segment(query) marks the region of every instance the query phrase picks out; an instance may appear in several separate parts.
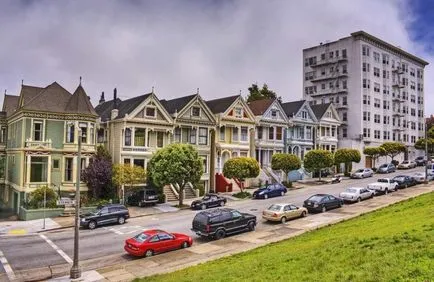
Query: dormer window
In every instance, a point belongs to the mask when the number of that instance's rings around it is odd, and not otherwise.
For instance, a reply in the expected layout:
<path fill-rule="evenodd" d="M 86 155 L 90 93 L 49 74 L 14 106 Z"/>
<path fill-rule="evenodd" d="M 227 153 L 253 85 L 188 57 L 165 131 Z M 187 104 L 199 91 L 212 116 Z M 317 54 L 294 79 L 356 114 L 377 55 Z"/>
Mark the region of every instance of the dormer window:
<path fill-rule="evenodd" d="M 155 118 L 156 116 L 156 109 L 153 107 L 146 107 L 145 112 L 145 116 L 147 117 L 151 117 Z"/>
<path fill-rule="evenodd" d="M 308 114 L 307 111 L 303 111 L 302 110 L 301 115 L 303 119 L 307 119 L 308 118 Z"/>
<path fill-rule="evenodd" d="M 242 118 L 243 116 L 243 109 L 241 108 L 235 108 L 235 117 L 238 118 Z"/>
<path fill-rule="evenodd" d="M 331 112 L 326 112 L 326 116 L 327 118 L 331 118 Z"/>
<path fill-rule="evenodd" d="M 277 117 L 277 111 L 275 110 L 271 110 L 271 117 L 274 119 L 278 118 Z"/>
<path fill-rule="evenodd" d="M 34 121 L 33 126 L 33 140 L 36 141 L 42 141 L 43 139 L 43 121 L 39 120 L 38 121 Z"/>
<path fill-rule="evenodd" d="M 191 112 L 192 117 L 200 117 L 200 113 L 201 111 L 200 107 L 192 107 Z"/>

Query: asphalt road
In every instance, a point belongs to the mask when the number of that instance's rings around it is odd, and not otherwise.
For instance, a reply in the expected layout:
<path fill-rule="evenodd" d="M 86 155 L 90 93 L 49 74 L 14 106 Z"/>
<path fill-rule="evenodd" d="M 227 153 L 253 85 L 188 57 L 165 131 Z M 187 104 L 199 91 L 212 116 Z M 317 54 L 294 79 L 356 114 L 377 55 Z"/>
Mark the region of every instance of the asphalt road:
<path fill-rule="evenodd" d="M 184 210 L 174 213 L 167 213 L 144 217 L 130 219 L 127 223 L 121 226 L 115 225 L 100 227 L 94 230 L 80 229 L 80 260 L 82 264 L 100 267 L 134 259 L 124 252 L 123 247 L 124 241 L 143 230 L 156 228 L 172 232 L 185 233 L 192 236 L 195 244 L 200 244 L 208 241 L 199 237 L 190 230 L 192 220 L 198 211 Z M 43 232 L 45 233 L 20 236 L 8 236 L 0 238 L 0 250 L 9 263 L 13 271 L 63 264 L 70 262 L 73 257 L 73 228 L 63 230 Z M 261 200 L 229 201 L 227 206 L 245 212 L 252 213 L 258 217 L 257 230 L 274 223 L 264 222 L 261 218 L 261 211 L 273 203 L 292 203 L 299 206 L 311 195 L 317 193 L 327 193 L 337 196 L 347 187 L 353 186 L 358 187 L 363 187 L 381 177 L 392 177 L 399 174 L 410 174 L 424 169 L 419 167 L 411 170 L 401 171 L 385 175 L 376 175 L 372 178 L 352 180 L 344 180 L 340 183 L 308 187 L 303 189 L 289 191 L 285 196 Z M 4 266 L 0 263 L 0 274 L 5 272 Z"/>

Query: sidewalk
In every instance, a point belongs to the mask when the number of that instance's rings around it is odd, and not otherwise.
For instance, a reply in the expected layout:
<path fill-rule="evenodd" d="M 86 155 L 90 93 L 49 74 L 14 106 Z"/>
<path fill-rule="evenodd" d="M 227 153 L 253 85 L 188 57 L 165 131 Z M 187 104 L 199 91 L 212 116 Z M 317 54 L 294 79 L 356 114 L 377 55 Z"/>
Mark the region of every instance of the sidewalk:
<path fill-rule="evenodd" d="M 427 193 L 433 193 L 434 189 L 434 184 L 423 185 L 398 191 L 385 196 L 376 197 L 370 200 L 361 202 L 323 213 L 308 216 L 308 217 L 288 222 L 287 224 L 279 224 L 263 227 L 259 230 L 228 237 L 217 241 L 211 241 L 201 244 L 196 244 L 189 248 L 167 253 L 160 254 L 149 258 L 138 259 L 123 263 L 90 271 L 84 272 L 81 281 L 91 282 L 92 281 L 130 281 L 137 277 L 151 276 L 155 274 L 171 272 L 173 271 L 249 250 L 271 243 L 287 239 L 321 227 L 347 220 L 372 211 L 377 210 L 395 203 Z M 67 275 L 49 281 L 70 281 Z"/>

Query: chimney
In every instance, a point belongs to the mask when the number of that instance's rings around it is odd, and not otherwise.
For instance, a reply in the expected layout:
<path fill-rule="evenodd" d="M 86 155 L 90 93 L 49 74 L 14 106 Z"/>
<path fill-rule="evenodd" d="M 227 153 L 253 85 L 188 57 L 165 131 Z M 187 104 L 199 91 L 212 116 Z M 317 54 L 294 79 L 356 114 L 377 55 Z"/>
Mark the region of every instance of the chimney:
<path fill-rule="evenodd" d="M 102 93 L 99 101 L 99 105 L 105 102 L 104 91 Z"/>
<path fill-rule="evenodd" d="M 113 93 L 114 95 L 114 99 L 113 97 L 114 101 L 113 109 L 117 109 L 117 90 L 115 87 Z"/>

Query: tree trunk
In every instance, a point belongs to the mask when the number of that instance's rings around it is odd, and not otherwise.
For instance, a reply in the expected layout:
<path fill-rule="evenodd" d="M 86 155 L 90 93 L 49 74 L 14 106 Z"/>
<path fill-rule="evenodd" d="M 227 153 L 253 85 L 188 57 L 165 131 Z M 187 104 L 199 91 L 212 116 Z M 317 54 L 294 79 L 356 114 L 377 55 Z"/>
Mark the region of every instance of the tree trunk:
<path fill-rule="evenodd" d="M 319 171 L 319 181 L 321 181 L 321 168 Z"/>
<path fill-rule="evenodd" d="M 178 186 L 180 187 L 179 192 L 179 207 L 181 208 L 183 206 L 184 194 L 185 183 L 181 185 Z"/>

